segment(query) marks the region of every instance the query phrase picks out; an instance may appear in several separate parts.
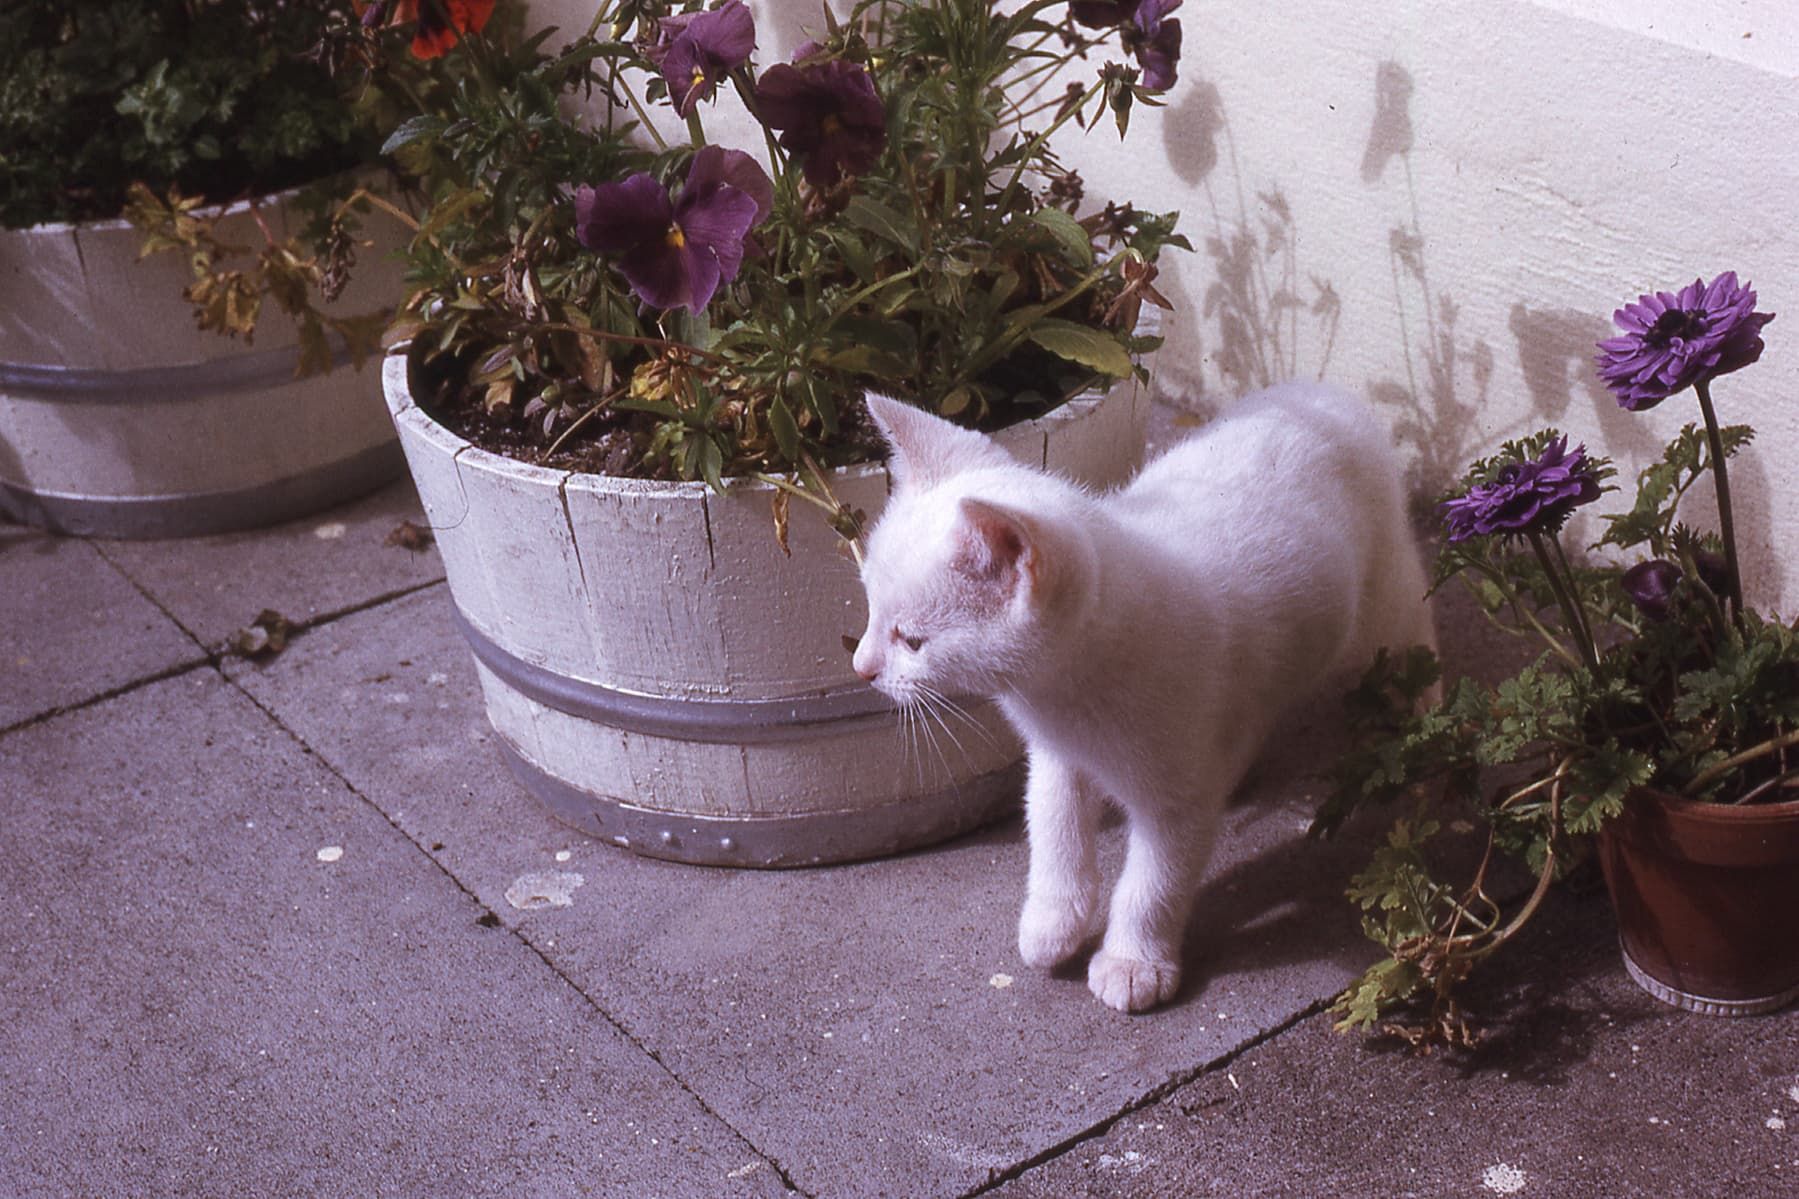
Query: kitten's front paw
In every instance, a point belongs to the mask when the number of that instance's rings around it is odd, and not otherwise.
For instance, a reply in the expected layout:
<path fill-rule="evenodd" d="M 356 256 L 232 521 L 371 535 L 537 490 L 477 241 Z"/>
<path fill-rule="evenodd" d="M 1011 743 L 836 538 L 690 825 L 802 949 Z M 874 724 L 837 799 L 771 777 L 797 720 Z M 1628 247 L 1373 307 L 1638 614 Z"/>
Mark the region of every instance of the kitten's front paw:
<path fill-rule="evenodd" d="M 1070 959 L 1081 951 L 1091 935 L 1090 918 L 1073 906 L 1033 898 L 1026 901 L 1020 918 L 1019 935 L 1020 954 L 1026 964 L 1034 968 L 1049 969 Z"/>
<path fill-rule="evenodd" d="M 1093 957 L 1089 965 L 1088 980 L 1091 992 L 1110 1008 L 1125 1012 L 1142 1012 L 1173 999 L 1180 986 L 1180 966 L 1165 962 L 1151 962 L 1116 956 L 1102 951 Z"/>

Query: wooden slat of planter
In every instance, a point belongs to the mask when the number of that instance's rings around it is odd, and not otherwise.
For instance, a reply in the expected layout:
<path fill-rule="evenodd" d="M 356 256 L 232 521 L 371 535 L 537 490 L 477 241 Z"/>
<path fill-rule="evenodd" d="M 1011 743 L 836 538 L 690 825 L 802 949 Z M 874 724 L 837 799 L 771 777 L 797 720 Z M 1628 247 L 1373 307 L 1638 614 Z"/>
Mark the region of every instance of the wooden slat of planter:
<path fill-rule="evenodd" d="M 527 661 L 579 677 L 591 675 L 595 658 L 593 633 L 584 613 L 582 576 L 563 507 L 560 486 L 567 473 L 526 466 L 471 447 L 458 454 L 454 465 L 467 501 L 467 513 L 454 532 L 443 535 L 472 542 L 487 581 L 488 606 L 484 611 L 463 610 L 470 622 Z"/>
<path fill-rule="evenodd" d="M 704 485 L 636 485 L 634 481 L 573 475 L 565 488 L 568 514 L 580 560 L 587 573 L 580 609 L 594 635 L 594 659 L 578 677 L 623 690 L 663 696 L 720 696 L 728 693 L 726 633 L 720 623 L 720 607 L 739 601 L 715 583 L 711 546 L 709 504 Z"/>

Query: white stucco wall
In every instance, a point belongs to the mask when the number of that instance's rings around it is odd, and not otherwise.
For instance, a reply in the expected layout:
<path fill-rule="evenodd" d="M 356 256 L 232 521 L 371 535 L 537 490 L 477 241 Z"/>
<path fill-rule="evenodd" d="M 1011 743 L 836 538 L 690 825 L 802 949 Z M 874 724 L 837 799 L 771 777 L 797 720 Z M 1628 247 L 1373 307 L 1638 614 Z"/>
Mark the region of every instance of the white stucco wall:
<path fill-rule="evenodd" d="M 1761 310 L 1777 312 L 1763 361 L 1714 389 L 1724 420 L 1755 424 L 1761 437 L 1733 469 L 1748 587 L 1757 606 L 1799 609 L 1799 488 L 1779 485 L 1799 474 L 1799 5 L 1789 0 L 1287 0 L 1283 4 L 1186 0 L 1182 73 L 1164 111 L 1140 110 L 1122 147 L 1109 125 L 1061 139 L 1060 151 L 1088 180 L 1089 195 L 1179 211 L 1198 251 L 1167 265 L 1164 289 L 1180 308 L 1155 368 L 1161 395 L 1202 411 L 1272 377 L 1318 374 L 1374 397 L 1413 456 L 1416 487 L 1435 489 L 1500 440 L 1553 422 L 1633 474 L 1696 409 L 1689 393 L 1643 415 L 1621 412 L 1591 372 L 1592 343 L 1609 332 L 1611 310 L 1639 293 L 1734 269 L 1758 287 Z M 783 59 L 817 20 L 814 0 L 756 0 L 762 65 Z M 591 10 L 584 0 L 539 0 L 537 10 L 568 28 Z"/>

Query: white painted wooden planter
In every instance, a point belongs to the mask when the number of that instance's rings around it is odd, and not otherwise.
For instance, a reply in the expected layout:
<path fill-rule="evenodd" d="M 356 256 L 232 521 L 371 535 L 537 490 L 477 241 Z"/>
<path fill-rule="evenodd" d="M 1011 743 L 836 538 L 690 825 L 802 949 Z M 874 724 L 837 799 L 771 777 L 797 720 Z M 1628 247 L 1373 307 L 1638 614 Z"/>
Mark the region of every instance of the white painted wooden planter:
<path fill-rule="evenodd" d="M 125 537 L 194 535 L 274 523 L 346 500 L 400 476 L 404 468 L 392 427 L 378 401 L 375 363 L 357 373 L 344 361 L 330 372 L 297 381 L 298 337 L 292 320 L 266 302 L 253 345 L 198 330 L 180 290 L 191 278 L 183 255 L 163 254 L 139 261 L 140 234 L 123 221 L 0 230 L 0 515 L 67 533 Z M 348 314 L 393 306 L 401 296 L 401 268 L 387 256 L 395 237 L 360 252 L 354 279 L 333 308 Z M 227 208 L 218 229 L 225 241 L 254 247 L 264 240 L 246 203 Z M 278 239 L 302 219 L 276 197 L 261 203 L 261 215 Z M 387 224 L 370 219 L 366 229 L 379 240 Z"/>
<path fill-rule="evenodd" d="M 776 544 L 768 485 L 736 481 L 721 496 L 701 484 L 672 484 L 542 469 L 485 452 L 451 433 L 412 402 L 406 357 L 394 355 L 383 368 L 387 401 L 440 549 L 459 623 L 475 654 L 490 719 L 515 775 L 560 817 L 591 834 L 652 857 L 724 865 L 790 866 L 859 859 L 930 843 L 983 824 L 1017 802 L 1021 786 L 1020 748 L 996 711 L 986 703 L 964 703 L 980 728 L 950 723 L 956 737 L 909 743 L 889 702 L 854 676 L 842 637 L 861 633 L 866 611 L 856 570 L 814 509 L 793 504 L 788 558 Z M 1103 487 L 1126 478 L 1141 458 L 1148 399 L 1129 383 L 1000 434 L 1013 453 Z M 839 498 L 876 516 L 889 489 L 884 466 L 868 465 L 837 472 L 831 483 Z"/>

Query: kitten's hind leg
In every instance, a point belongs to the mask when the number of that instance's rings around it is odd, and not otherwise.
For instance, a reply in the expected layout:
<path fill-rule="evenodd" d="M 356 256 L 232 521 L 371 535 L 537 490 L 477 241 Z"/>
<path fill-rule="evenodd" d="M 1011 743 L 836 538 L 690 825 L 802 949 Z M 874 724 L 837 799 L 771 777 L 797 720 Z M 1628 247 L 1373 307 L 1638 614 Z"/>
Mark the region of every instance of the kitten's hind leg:
<path fill-rule="evenodd" d="M 1210 802 L 1172 813 L 1154 808 L 1129 807 L 1129 837 L 1125 864 L 1112 898 L 1104 942 L 1089 964 L 1089 989 L 1107 1006 L 1126 1012 L 1141 1012 L 1170 1001 L 1178 991 L 1181 979 L 1181 948 L 1189 916 L 1217 830 L 1220 802 Z"/>
<path fill-rule="evenodd" d="M 1027 892 L 1019 924 L 1019 950 L 1024 961 L 1033 968 L 1051 968 L 1077 955 L 1091 938 L 1099 885 L 1095 843 L 1100 804 L 1090 785 L 1065 762 L 1032 746 L 1026 795 L 1026 818 L 1030 857 Z"/>

